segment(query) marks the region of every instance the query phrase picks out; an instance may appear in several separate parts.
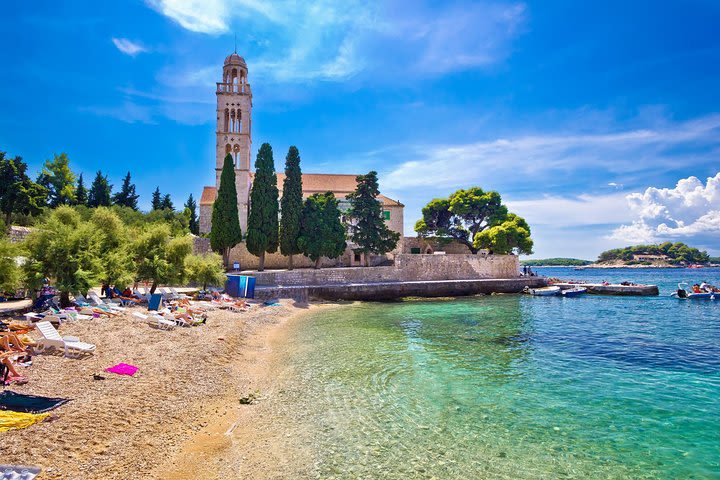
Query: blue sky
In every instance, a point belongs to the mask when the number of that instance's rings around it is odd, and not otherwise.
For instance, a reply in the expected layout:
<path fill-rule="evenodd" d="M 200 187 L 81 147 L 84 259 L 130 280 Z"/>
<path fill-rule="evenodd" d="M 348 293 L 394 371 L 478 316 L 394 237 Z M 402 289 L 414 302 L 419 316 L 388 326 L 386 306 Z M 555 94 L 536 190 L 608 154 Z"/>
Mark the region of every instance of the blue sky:
<path fill-rule="evenodd" d="M 238 52 L 247 60 L 254 97 L 253 149 L 267 140 L 274 148 L 277 168 L 281 168 L 289 145 L 299 146 L 304 172 L 363 173 L 374 168 L 380 173 L 382 192 L 405 203 L 406 232 L 410 232 L 425 202 L 472 185 L 499 191 L 512 210 L 526 217 L 533 229 L 536 257 L 569 256 L 592 258 L 606 248 L 644 241 L 679 240 L 720 253 L 720 35 L 720 3 L 712 1 L 653 2 L 400 2 L 345 1 L 161 0 L 113 2 L 11 2 L 3 6 L 2 55 L 3 73 L 0 77 L 0 150 L 23 156 L 36 173 L 52 153 L 67 152 L 74 168 L 90 181 L 99 168 L 117 185 L 130 169 L 146 209 L 155 186 L 172 194 L 176 206 L 214 181 L 214 82 L 219 80 L 223 58 L 232 52 L 236 33 Z"/>

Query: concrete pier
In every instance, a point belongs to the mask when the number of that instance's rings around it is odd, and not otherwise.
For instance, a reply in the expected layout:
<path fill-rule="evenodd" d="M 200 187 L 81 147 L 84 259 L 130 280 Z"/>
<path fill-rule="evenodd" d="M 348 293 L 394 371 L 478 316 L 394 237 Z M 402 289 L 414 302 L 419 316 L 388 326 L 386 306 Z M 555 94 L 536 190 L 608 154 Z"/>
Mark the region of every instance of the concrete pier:
<path fill-rule="evenodd" d="M 391 300 L 410 296 L 425 297 L 462 296 L 496 293 L 520 293 L 525 286 L 534 287 L 546 286 L 546 279 L 542 277 L 523 277 L 522 278 L 496 279 L 401 281 L 308 285 L 267 285 L 255 287 L 255 297 L 264 300 L 272 298 L 293 298 L 299 300 L 319 299 L 326 300 L 362 300 L 366 301 L 381 300 Z"/>
<path fill-rule="evenodd" d="M 559 287 L 563 290 L 578 287 L 586 288 L 588 294 L 624 296 L 655 296 L 659 295 L 659 288 L 655 285 L 628 285 L 612 284 L 608 285 L 600 284 L 557 283 L 552 284 Z"/>

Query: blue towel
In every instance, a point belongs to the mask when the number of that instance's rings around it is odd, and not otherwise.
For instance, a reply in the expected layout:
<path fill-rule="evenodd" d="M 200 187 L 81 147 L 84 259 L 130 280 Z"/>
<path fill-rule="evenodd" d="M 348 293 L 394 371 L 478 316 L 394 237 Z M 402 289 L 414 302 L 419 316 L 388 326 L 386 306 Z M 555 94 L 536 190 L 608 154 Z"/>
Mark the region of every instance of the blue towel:
<path fill-rule="evenodd" d="M 152 294 L 148 305 L 148 310 L 159 310 L 162 300 L 162 295 L 157 293 L 156 294 Z"/>

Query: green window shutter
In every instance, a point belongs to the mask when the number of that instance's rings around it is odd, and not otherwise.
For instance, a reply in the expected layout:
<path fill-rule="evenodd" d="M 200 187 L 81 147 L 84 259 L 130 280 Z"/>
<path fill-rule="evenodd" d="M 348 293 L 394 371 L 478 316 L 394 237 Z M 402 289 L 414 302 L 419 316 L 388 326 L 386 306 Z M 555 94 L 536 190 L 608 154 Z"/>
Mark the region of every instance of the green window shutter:
<path fill-rule="evenodd" d="M 390 220 L 390 211 L 383 211 L 383 216 L 384 220 Z"/>

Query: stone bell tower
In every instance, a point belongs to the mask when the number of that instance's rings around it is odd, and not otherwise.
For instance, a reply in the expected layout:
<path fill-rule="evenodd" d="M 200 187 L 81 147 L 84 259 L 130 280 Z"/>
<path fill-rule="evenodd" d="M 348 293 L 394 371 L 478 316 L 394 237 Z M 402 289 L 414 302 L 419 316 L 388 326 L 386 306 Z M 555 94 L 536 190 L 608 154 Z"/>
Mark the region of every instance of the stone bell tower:
<path fill-rule="evenodd" d="M 230 152 L 234 162 L 240 225 L 244 235 L 246 233 L 248 213 L 250 181 L 251 136 L 251 119 L 252 97 L 250 86 L 247 82 L 248 69 L 245 60 L 235 52 L 225 59 L 223 68 L 222 81 L 217 83 L 216 95 L 217 99 L 216 156 L 216 188 L 220 187 L 220 178 L 225 156 Z"/>

